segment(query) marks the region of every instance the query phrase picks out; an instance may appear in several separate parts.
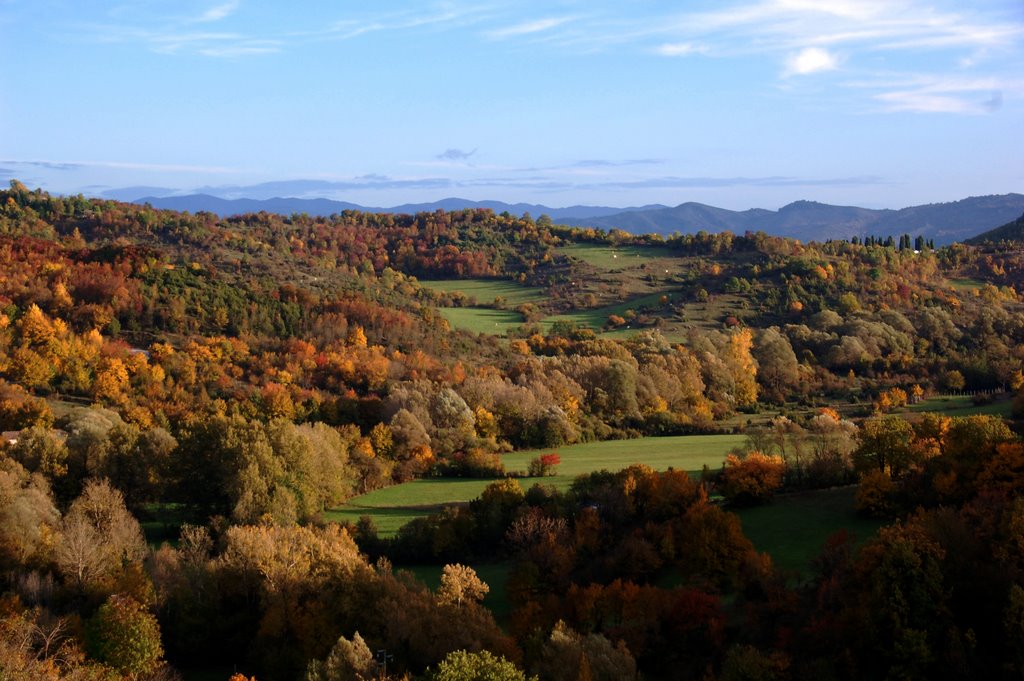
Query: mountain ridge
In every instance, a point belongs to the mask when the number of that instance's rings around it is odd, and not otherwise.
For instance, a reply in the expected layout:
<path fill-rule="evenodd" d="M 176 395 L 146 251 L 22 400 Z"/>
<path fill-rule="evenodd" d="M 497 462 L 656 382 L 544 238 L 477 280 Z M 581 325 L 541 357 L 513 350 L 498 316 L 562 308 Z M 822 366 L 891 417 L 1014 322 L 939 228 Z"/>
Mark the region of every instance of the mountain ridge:
<path fill-rule="evenodd" d="M 379 213 L 411 213 L 482 208 L 519 215 L 529 213 L 535 218 L 545 214 L 558 223 L 572 226 L 622 230 L 634 233 L 658 233 L 662 234 L 729 231 L 740 234 L 749 231 L 759 231 L 805 241 L 893 235 L 906 233 L 931 239 L 940 244 L 963 241 L 1012 221 L 1024 211 L 1024 193 L 970 197 L 952 202 L 926 204 L 898 209 L 871 209 L 854 206 L 839 206 L 807 200 L 794 201 L 775 211 L 759 208 L 736 211 L 689 201 L 670 208 L 659 204 L 625 208 L 575 205 L 563 208 L 553 208 L 539 204 L 474 201 L 452 197 L 428 203 L 409 203 L 391 207 L 373 207 L 322 198 L 225 198 L 208 194 L 142 197 L 133 202 L 160 208 L 193 212 L 205 211 L 224 216 L 263 211 L 282 214 L 303 213 L 324 216 L 351 210 Z"/>
<path fill-rule="evenodd" d="M 652 231 L 667 235 L 674 232 L 719 231 L 726 229 L 738 233 L 749 231 L 763 231 L 773 235 L 808 240 L 846 239 L 871 235 L 886 236 L 907 233 L 933 239 L 938 243 L 961 241 L 1011 221 L 1024 211 L 1024 194 L 1009 193 L 966 198 L 951 202 L 926 204 L 898 209 L 870 209 L 853 206 L 839 206 L 804 200 L 790 203 L 776 211 L 761 209 L 734 211 L 696 203 L 685 203 L 675 207 L 653 211 L 642 211 L 567 221 L 570 225 L 622 229 L 629 232 Z"/>

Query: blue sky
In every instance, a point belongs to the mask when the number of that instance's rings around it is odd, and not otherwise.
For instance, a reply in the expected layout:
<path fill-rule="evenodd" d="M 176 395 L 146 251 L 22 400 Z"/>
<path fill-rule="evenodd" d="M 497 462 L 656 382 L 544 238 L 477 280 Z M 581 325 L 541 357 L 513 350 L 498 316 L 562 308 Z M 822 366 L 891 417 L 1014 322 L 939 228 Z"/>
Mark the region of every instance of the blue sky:
<path fill-rule="evenodd" d="M 256 190 L 230 189 L 274 181 L 317 180 L 296 192 L 380 206 L 454 196 L 564 206 L 579 203 L 620 206 L 698 201 L 729 208 L 776 208 L 799 198 L 872 207 L 898 207 L 1024 189 L 1024 4 L 1019 0 L 723 0 L 712 2 L 637 0 L 446 2 L 276 2 L 249 0 L 95 2 L 90 0 L 0 0 L 0 181 L 12 177 L 53 191 L 98 194 L 111 188 L 141 185 L 185 191 L 214 186 L 224 195 Z"/>

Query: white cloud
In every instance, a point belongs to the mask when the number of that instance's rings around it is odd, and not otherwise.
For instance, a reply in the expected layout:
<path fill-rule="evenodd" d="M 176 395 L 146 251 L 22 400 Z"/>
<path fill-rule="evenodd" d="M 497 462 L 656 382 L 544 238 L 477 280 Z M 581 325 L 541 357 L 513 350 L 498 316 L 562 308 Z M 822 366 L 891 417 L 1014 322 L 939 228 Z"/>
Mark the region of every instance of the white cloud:
<path fill-rule="evenodd" d="M 884 111 L 897 112 L 976 114 L 990 113 L 1001 106 L 1004 90 L 1019 93 L 1024 85 L 1021 81 L 1004 81 L 993 78 L 966 79 L 962 78 L 916 78 L 891 83 L 887 91 L 873 95 L 873 99 L 881 103 Z"/>
<path fill-rule="evenodd" d="M 655 51 L 662 56 L 672 57 L 687 56 L 694 54 L 707 54 L 708 48 L 703 45 L 698 45 L 691 43 L 666 43 L 657 47 Z"/>
<path fill-rule="evenodd" d="M 198 17 L 194 21 L 198 23 L 215 22 L 223 19 L 234 13 L 241 4 L 241 0 L 230 0 L 230 1 L 211 7 L 204 12 Z"/>
<path fill-rule="evenodd" d="M 60 169 L 76 169 L 85 167 L 165 172 L 225 174 L 242 172 L 244 169 L 220 166 L 205 166 L 174 164 L 160 164 L 120 161 L 64 160 L 40 159 L 2 159 L 0 163 L 28 165 Z"/>
<path fill-rule="evenodd" d="M 551 17 L 517 24 L 503 28 L 489 31 L 485 34 L 492 39 L 500 39 L 543 32 L 564 24 L 572 19 L 570 17 Z"/>
<path fill-rule="evenodd" d="M 869 19 L 879 16 L 887 7 L 892 7 L 895 3 L 891 2 L 887 3 L 876 0 L 778 0 L 768 4 L 782 11 L 813 12 L 822 13 L 854 20 L 862 20 Z"/>
<path fill-rule="evenodd" d="M 788 76 L 797 75 L 806 75 L 824 71 L 834 70 L 838 68 L 838 58 L 827 50 L 816 47 L 807 47 L 787 57 L 784 75 Z"/>

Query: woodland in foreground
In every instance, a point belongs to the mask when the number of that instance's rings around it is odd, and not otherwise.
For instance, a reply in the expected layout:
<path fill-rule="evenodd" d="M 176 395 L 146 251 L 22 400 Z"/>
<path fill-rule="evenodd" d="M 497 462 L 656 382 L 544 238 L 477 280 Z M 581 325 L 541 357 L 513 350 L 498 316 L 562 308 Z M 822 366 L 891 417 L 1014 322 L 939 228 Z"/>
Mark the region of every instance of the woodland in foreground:
<path fill-rule="evenodd" d="M 1012 400 L 1012 417 L 1024 412 L 1024 248 L 1014 242 L 935 249 L 911 235 L 805 244 L 760 233 L 653 236 L 560 227 L 547 220 L 474 210 L 406 216 L 347 212 L 327 218 L 255 214 L 223 219 L 79 197 L 55 197 L 14 184 L 0 195 L 0 584 L 0 679 L 228 679 L 234 672 L 263 681 L 380 678 L 379 651 L 386 649 L 388 677 L 446 679 L 923 679 L 1020 678 L 1024 667 L 1024 445 L 1011 419 L 906 411 L 931 394 L 970 391 L 979 402 Z M 874 537 L 857 539 L 838 528 L 802 579 L 783 573 L 745 537 L 734 508 L 769 503 L 780 494 L 857 484 L 856 509 L 885 523 Z M 701 475 L 637 466 L 582 475 L 565 490 L 542 484 L 558 457 L 538 458 L 528 471 L 505 470 L 502 453 L 596 440 L 742 431 L 747 444 Z M 324 512 L 361 493 L 421 477 L 493 478 L 479 499 L 412 522 L 392 537 L 380 536 L 369 518 L 349 526 L 327 521 Z M 508 561 L 509 615 L 500 622 L 480 603 L 488 588 L 467 565 L 481 559 Z M 448 320 L 452 309 L 468 315 L 502 313 L 517 322 L 501 335 L 471 331 Z M 444 564 L 440 588 L 429 590 L 398 565 Z M 506 295 L 474 300 L 448 282 L 489 281 Z"/>

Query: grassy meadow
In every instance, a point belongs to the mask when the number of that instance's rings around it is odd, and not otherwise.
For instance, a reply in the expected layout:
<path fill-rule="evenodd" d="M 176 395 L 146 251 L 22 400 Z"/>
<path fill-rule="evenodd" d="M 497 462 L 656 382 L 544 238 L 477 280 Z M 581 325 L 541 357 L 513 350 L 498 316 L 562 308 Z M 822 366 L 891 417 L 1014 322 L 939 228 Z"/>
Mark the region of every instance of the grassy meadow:
<path fill-rule="evenodd" d="M 995 401 L 989 404 L 975 405 L 971 396 L 967 395 L 948 395 L 928 398 L 917 404 L 911 406 L 907 409 L 913 413 L 935 412 L 951 417 L 977 415 L 991 415 L 1011 418 L 1012 400 L 1005 400 Z"/>
<path fill-rule="evenodd" d="M 509 329 L 517 327 L 525 323 L 522 315 L 515 311 L 476 307 L 438 308 L 439 312 L 451 327 L 479 334 L 505 335 Z"/>
<path fill-rule="evenodd" d="M 635 463 L 643 463 L 657 470 L 680 469 L 699 475 L 704 465 L 717 469 L 731 449 L 744 443 L 745 435 L 695 435 L 691 436 L 658 437 L 585 443 L 560 448 L 515 452 L 504 455 L 503 460 L 507 471 L 525 471 L 530 460 L 540 454 L 557 451 L 562 459 L 556 475 L 543 478 L 524 478 L 520 481 L 524 488 L 540 483 L 566 490 L 578 475 L 604 469 L 616 471 Z M 403 525 L 413 519 L 437 512 L 446 504 L 465 503 L 479 496 L 492 479 L 438 478 L 425 478 L 374 491 L 354 498 L 344 505 L 326 512 L 327 520 L 356 522 L 363 514 L 372 517 L 382 536 L 391 536 Z"/>
<path fill-rule="evenodd" d="M 547 297 L 543 288 L 525 286 L 509 280 L 485 279 L 447 279 L 445 280 L 419 280 L 420 286 L 439 292 L 453 293 L 457 292 L 476 299 L 477 305 L 491 305 L 497 297 L 504 299 L 506 307 L 514 307 L 526 303 L 536 303 L 543 302 Z"/>
<path fill-rule="evenodd" d="M 885 522 L 858 516 L 854 511 L 855 486 L 837 488 L 787 494 L 778 497 L 767 505 L 737 510 L 744 532 L 758 550 L 769 554 L 775 566 L 797 579 L 810 576 L 812 560 L 819 555 L 827 539 L 841 529 L 846 529 L 858 544 L 868 540 Z"/>
<path fill-rule="evenodd" d="M 483 600 L 483 605 L 491 610 L 497 621 L 502 624 L 506 623 L 512 609 L 508 600 L 506 586 L 512 566 L 511 562 L 500 562 L 496 563 L 476 563 L 469 566 L 474 569 L 481 580 L 489 586 L 490 590 Z M 407 570 L 434 592 L 439 588 L 443 565 L 416 565 L 414 566 L 395 566 L 399 569 Z"/>
<path fill-rule="evenodd" d="M 600 244 L 575 244 L 573 245 L 560 247 L 557 253 L 580 260 L 594 267 L 606 270 L 619 270 L 632 267 L 636 267 L 643 263 L 648 263 L 652 260 L 670 260 L 678 263 L 678 258 L 667 248 L 628 246 L 616 246 Z"/>

